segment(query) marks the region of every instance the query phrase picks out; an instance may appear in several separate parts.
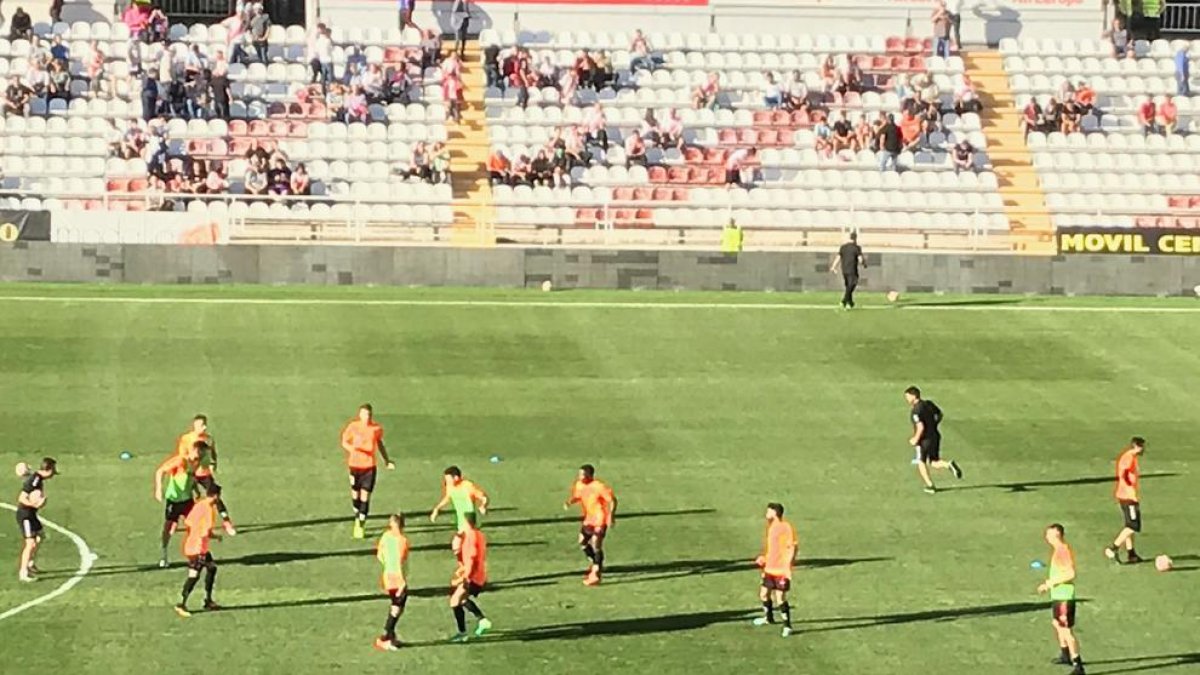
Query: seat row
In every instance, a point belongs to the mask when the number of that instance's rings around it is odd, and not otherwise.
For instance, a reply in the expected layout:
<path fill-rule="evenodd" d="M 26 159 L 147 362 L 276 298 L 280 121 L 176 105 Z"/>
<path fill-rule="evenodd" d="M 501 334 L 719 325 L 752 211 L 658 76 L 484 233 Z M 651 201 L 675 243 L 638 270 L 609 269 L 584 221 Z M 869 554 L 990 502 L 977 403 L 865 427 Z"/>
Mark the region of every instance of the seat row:
<path fill-rule="evenodd" d="M 1070 172 L 1042 172 L 1040 176 L 1041 184 L 1046 192 L 1069 193 L 1101 193 L 1106 192 L 1166 195 L 1171 208 L 1178 208 L 1174 193 L 1192 193 L 1200 191 L 1200 177 L 1192 173 L 1169 173 L 1150 175 L 1128 172 Z"/>
<path fill-rule="evenodd" d="M 645 36 L 653 50 L 664 51 L 684 50 L 704 52 L 817 53 L 931 53 L 927 39 L 874 35 L 781 34 L 696 32 L 645 32 Z M 532 48 L 542 46 L 565 49 L 614 50 L 630 48 L 633 33 L 626 31 L 611 32 L 569 31 L 558 32 L 497 30 L 488 28 L 480 32 L 480 43 L 485 46 L 499 46 L 520 45 Z"/>

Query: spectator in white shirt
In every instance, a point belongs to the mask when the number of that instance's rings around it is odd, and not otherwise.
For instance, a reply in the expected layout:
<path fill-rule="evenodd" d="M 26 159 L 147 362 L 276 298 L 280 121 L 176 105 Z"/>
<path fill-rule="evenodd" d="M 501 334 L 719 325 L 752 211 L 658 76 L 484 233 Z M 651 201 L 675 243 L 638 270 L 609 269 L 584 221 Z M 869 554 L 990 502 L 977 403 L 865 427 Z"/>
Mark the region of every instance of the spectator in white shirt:
<path fill-rule="evenodd" d="M 962 51 L 961 28 L 961 16 L 963 8 L 964 0 L 946 0 L 946 9 L 950 22 L 950 26 L 952 33 L 952 39 L 954 50 L 958 52 Z"/>
<path fill-rule="evenodd" d="M 630 45 L 630 70 L 634 72 L 641 69 L 652 71 L 663 65 L 664 61 L 662 55 L 653 51 L 648 41 L 644 36 L 641 30 L 636 30 Z"/>
<path fill-rule="evenodd" d="M 753 148 L 739 148 L 731 153 L 725 163 L 726 178 L 725 182 L 727 186 L 734 185 L 745 188 L 753 187 L 753 178 L 748 182 L 743 180 L 743 171 L 753 168 L 757 155 L 757 150 Z"/>
<path fill-rule="evenodd" d="M 327 89 L 329 83 L 333 78 L 333 70 L 332 53 L 333 45 L 328 27 L 322 23 L 317 26 L 316 31 L 311 41 L 309 51 L 312 74 L 311 83 L 321 82 L 323 91 Z"/>
<path fill-rule="evenodd" d="M 783 103 L 783 98 L 782 91 L 775 79 L 774 74 L 769 72 L 765 74 L 765 82 L 763 90 L 763 102 L 766 107 L 771 110 L 775 110 L 781 107 Z"/>

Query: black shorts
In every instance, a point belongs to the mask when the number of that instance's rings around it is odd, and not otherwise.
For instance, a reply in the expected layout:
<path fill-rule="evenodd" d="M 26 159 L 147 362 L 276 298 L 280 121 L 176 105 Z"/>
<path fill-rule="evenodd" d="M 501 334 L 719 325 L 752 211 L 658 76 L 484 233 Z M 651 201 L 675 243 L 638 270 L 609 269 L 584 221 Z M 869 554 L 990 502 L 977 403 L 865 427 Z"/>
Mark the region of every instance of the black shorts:
<path fill-rule="evenodd" d="M 215 476 L 211 474 L 203 476 L 195 476 L 194 478 L 196 483 L 204 489 L 206 494 L 210 494 L 213 490 L 214 487 L 219 487 L 215 480 Z"/>
<path fill-rule="evenodd" d="M 600 526 L 582 525 L 580 533 L 585 543 L 589 542 L 594 536 L 600 543 L 604 540 L 607 530 L 607 526 Z"/>
<path fill-rule="evenodd" d="M 181 502 L 176 502 L 166 501 L 164 511 L 164 518 L 166 522 L 174 523 L 182 518 L 186 517 L 194 505 L 194 500 L 189 500 Z"/>
<path fill-rule="evenodd" d="M 215 567 L 215 562 L 210 552 L 205 554 L 194 556 L 188 556 L 187 563 L 187 568 L 199 571 L 207 567 Z"/>
<path fill-rule="evenodd" d="M 392 590 L 386 591 L 391 599 L 391 604 L 404 610 L 408 599 L 408 590 L 406 586 L 403 590 Z"/>
<path fill-rule="evenodd" d="M 1052 604 L 1052 613 L 1056 624 L 1065 628 L 1072 628 L 1075 624 L 1076 600 L 1067 600 L 1065 601 L 1054 601 Z"/>
<path fill-rule="evenodd" d="M 1140 532 L 1142 527 L 1140 504 L 1138 502 L 1122 501 L 1120 506 L 1124 520 L 1125 527 L 1130 529 L 1135 532 Z"/>
<path fill-rule="evenodd" d="M 26 539 L 38 538 L 42 535 L 43 527 L 36 511 L 28 511 L 18 510 L 16 518 L 22 537 Z"/>
<path fill-rule="evenodd" d="M 466 587 L 468 597 L 478 597 L 485 589 L 484 585 L 479 585 L 471 582 L 467 582 Z"/>
<path fill-rule="evenodd" d="M 762 587 L 768 590 L 773 591 L 788 592 L 790 589 L 790 579 L 780 576 L 763 574 L 762 579 Z"/>
<path fill-rule="evenodd" d="M 927 463 L 940 461 L 940 436 L 933 436 L 920 439 L 918 446 L 918 457 L 920 461 Z"/>
<path fill-rule="evenodd" d="M 361 491 L 373 492 L 375 486 L 377 471 L 375 467 L 368 469 L 351 469 L 350 474 L 352 490 Z"/>

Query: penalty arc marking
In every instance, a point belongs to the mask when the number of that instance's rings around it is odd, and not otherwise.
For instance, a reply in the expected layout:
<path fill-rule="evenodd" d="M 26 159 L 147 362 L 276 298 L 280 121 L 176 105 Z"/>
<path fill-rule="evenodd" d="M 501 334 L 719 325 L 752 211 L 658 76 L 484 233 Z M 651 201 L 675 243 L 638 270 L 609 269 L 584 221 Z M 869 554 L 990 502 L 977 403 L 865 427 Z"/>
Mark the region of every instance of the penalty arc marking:
<path fill-rule="evenodd" d="M 58 587 L 47 593 L 10 609 L 0 612 L 0 621 L 7 619 L 58 597 L 68 592 L 82 580 L 90 571 L 97 557 L 84 540 L 77 534 L 49 520 L 41 519 L 43 525 L 68 537 L 75 545 L 79 552 L 80 562 L 78 570 Z M 15 512 L 17 507 L 7 503 L 0 502 L 0 507 Z"/>

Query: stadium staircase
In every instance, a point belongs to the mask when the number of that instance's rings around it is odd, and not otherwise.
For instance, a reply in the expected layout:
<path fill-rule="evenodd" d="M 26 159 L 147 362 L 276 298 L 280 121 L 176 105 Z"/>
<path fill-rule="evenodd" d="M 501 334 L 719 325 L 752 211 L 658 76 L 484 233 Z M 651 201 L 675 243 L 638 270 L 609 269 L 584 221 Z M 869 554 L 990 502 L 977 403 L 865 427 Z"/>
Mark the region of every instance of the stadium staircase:
<path fill-rule="evenodd" d="M 457 245 L 494 245 L 495 210 L 489 176 L 486 166 L 490 145 L 484 99 L 486 87 L 480 44 L 476 39 L 467 44 L 463 61 L 464 101 L 461 124 L 449 127 L 448 142 L 451 155 L 454 225 L 451 241 Z"/>
<path fill-rule="evenodd" d="M 1053 250 L 1053 226 L 1043 190 L 1019 124 L 1022 112 L 1017 106 L 1004 69 L 1001 53 L 994 50 L 977 50 L 962 53 L 966 73 L 975 84 L 984 109 L 980 116 L 981 125 L 989 141 L 989 152 L 1012 231 L 1014 249 L 1033 252 L 1049 252 Z"/>

